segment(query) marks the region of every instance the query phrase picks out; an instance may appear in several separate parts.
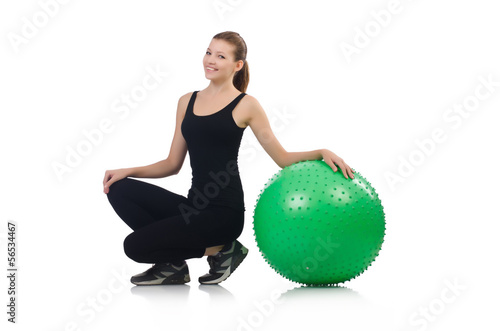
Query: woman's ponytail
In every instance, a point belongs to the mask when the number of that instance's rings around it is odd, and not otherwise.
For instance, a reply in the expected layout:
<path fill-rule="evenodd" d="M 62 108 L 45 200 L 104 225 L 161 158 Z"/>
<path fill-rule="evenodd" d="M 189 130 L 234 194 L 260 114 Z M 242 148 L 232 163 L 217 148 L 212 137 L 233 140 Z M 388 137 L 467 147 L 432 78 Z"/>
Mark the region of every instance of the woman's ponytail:
<path fill-rule="evenodd" d="M 236 73 L 233 79 L 233 85 L 241 92 L 246 92 L 247 87 L 249 82 L 249 70 L 248 63 L 245 59 L 242 69 L 241 69 L 237 72 Z"/>

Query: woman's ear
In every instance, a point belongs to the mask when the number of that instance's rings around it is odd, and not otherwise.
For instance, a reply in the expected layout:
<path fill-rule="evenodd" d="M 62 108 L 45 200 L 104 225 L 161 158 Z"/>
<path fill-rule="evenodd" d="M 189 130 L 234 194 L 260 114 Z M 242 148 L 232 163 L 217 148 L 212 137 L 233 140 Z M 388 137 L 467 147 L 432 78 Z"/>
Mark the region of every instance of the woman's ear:
<path fill-rule="evenodd" d="M 238 62 L 237 60 L 237 64 L 235 70 L 236 68 L 236 72 L 241 70 L 242 69 L 244 64 L 243 60 L 239 60 Z"/>

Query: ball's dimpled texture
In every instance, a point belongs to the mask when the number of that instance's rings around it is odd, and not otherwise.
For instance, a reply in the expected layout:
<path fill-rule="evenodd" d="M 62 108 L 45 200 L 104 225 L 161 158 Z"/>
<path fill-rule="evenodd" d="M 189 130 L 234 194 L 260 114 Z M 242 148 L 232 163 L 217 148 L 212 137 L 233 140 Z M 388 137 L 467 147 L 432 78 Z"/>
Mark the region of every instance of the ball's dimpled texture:
<path fill-rule="evenodd" d="M 254 212 L 254 232 L 257 244 L 263 256 L 273 269 L 289 280 L 308 285 L 333 285 L 355 278 L 368 268 L 378 255 L 384 240 L 385 230 L 385 216 L 379 197 L 368 181 L 357 172 L 354 179 L 346 179 L 339 168 L 336 173 L 323 161 L 303 161 L 284 168 L 266 183 L 257 200 Z"/>

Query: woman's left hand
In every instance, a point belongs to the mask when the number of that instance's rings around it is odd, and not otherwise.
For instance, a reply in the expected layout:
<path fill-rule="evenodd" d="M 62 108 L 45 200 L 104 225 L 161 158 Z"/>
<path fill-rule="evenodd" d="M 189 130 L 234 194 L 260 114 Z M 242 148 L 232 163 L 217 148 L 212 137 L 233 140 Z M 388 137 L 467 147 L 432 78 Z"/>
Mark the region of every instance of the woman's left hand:
<path fill-rule="evenodd" d="M 341 170 L 345 178 L 349 178 L 353 179 L 355 171 L 349 166 L 344 162 L 344 160 L 331 151 L 326 149 L 324 149 L 321 154 L 322 154 L 323 159 L 333 170 L 335 173 L 337 170 L 337 165 Z"/>

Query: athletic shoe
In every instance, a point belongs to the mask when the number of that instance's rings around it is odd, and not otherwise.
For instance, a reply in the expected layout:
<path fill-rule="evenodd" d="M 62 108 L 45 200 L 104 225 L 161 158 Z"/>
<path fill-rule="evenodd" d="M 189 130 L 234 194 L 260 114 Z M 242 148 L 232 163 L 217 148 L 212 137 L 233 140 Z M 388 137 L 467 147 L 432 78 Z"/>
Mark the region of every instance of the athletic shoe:
<path fill-rule="evenodd" d="M 171 263 L 159 263 L 155 264 L 149 269 L 144 272 L 131 277 L 131 282 L 136 285 L 157 285 L 180 284 L 184 284 L 190 281 L 188 266 L 184 260 L 181 265 L 175 265 Z"/>
<path fill-rule="evenodd" d="M 248 253 L 248 249 L 239 242 L 235 241 L 230 244 L 224 246 L 222 250 L 215 255 L 212 256 L 208 256 L 207 260 L 210 266 L 210 272 L 198 278 L 201 284 L 217 284 L 228 278 L 241 263 Z"/>

